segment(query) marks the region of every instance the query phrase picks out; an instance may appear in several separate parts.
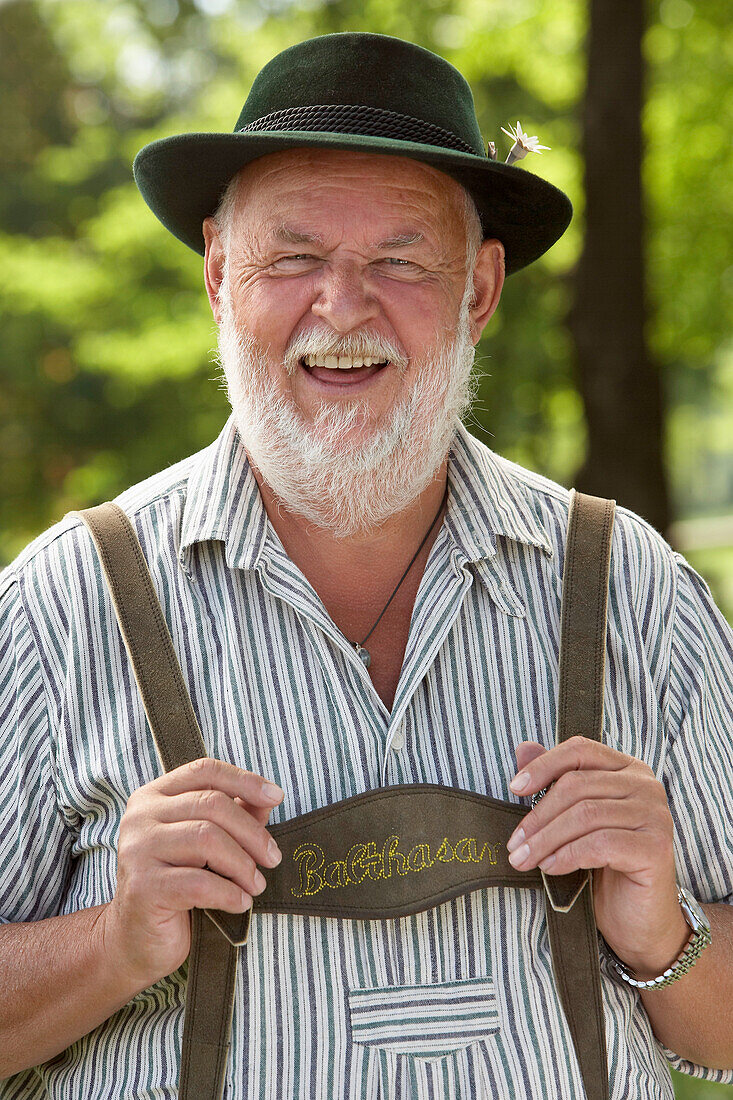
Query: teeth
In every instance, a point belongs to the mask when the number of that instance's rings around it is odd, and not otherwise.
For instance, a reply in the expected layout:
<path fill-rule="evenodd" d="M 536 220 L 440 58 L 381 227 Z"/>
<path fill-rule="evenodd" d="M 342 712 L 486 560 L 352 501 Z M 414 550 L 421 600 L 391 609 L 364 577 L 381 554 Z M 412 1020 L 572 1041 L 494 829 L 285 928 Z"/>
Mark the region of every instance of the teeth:
<path fill-rule="evenodd" d="M 332 369 L 336 369 L 347 370 L 375 364 L 383 365 L 388 361 L 370 357 L 358 357 L 325 355 L 308 355 L 304 357 L 305 364 L 309 367 L 317 366 Z"/>

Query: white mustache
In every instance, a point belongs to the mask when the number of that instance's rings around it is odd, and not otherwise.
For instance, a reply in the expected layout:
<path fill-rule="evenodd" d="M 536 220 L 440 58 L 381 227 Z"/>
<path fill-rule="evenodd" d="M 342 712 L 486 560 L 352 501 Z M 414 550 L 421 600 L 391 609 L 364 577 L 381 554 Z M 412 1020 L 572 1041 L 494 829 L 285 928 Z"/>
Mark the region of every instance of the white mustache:
<path fill-rule="evenodd" d="M 300 359 L 307 355 L 324 355 L 358 357 L 389 361 L 399 369 L 404 370 L 410 361 L 391 340 L 378 334 L 365 332 L 355 332 L 339 337 L 326 326 L 320 326 L 305 333 L 298 334 L 291 342 L 285 352 L 284 365 L 288 374 L 292 375 L 297 371 Z"/>

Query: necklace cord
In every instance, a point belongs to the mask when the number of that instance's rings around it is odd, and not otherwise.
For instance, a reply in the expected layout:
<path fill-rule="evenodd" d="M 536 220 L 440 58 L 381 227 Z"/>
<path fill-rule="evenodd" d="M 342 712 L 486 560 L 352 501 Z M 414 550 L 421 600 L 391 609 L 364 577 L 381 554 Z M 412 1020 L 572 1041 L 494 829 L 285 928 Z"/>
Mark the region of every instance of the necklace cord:
<path fill-rule="evenodd" d="M 446 488 L 439 508 L 428 530 L 384 607 L 368 633 L 361 642 L 352 643 L 357 649 L 361 648 L 371 635 L 376 628 L 398 591 L 424 546 L 433 530 L 446 502 L 448 494 L 448 484 L 446 481 Z"/>

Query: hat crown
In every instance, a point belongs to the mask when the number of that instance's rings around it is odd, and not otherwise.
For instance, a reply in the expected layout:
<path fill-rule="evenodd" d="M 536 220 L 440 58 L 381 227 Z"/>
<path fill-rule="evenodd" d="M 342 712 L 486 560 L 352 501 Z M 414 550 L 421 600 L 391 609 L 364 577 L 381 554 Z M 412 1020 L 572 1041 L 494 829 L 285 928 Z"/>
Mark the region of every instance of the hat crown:
<path fill-rule="evenodd" d="M 134 159 L 135 180 L 148 205 L 173 234 L 203 256 L 206 249 L 201 223 L 215 212 L 230 180 L 244 167 L 261 157 L 293 148 L 334 149 L 412 158 L 448 175 L 464 187 L 475 202 L 485 236 L 498 238 L 505 246 L 507 275 L 538 258 L 558 239 L 571 219 L 572 208 L 566 195 L 536 175 L 509 164 L 501 164 L 485 150 L 470 88 L 464 77 L 447 61 L 422 47 L 388 36 L 357 31 L 321 36 L 289 47 L 267 63 L 256 78 L 233 133 L 183 133 L 148 143 Z"/>
<path fill-rule="evenodd" d="M 235 127 L 235 132 L 277 112 L 320 105 L 355 105 L 417 119 L 455 136 L 479 156 L 486 156 L 470 87 L 462 75 L 444 59 L 421 47 L 389 36 L 360 32 L 327 34 L 289 47 L 267 63 L 257 76 Z M 328 123 L 302 125 L 303 130 L 329 130 Z M 275 131 L 280 128 L 275 118 L 268 130 Z"/>

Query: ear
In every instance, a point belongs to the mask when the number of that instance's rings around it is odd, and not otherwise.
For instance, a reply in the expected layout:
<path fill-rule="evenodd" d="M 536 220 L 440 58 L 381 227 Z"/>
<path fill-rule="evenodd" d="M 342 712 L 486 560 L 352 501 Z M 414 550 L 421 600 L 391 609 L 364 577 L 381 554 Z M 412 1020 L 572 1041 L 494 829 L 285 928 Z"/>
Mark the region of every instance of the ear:
<path fill-rule="evenodd" d="M 215 222 L 212 217 L 208 217 L 203 221 L 202 230 L 205 241 L 204 272 L 204 279 L 207 293 L 214 317 L 218 324 L 221 320 L 221 309 L 218 296 L 223 276 L 225 256 L 224 248 Z"/>
<path fill-rule="evenodd" d="M 477 344 L 488 322 L 498 305 L 505 278 L 505 252 L 503 244 L 499 240 L 491 238 L 484 241 L 479 249 L 474 268 L 474 294 L 472 304 L 469 310 L 469 319 L 472 343 Z"/>

